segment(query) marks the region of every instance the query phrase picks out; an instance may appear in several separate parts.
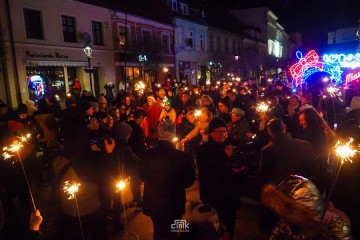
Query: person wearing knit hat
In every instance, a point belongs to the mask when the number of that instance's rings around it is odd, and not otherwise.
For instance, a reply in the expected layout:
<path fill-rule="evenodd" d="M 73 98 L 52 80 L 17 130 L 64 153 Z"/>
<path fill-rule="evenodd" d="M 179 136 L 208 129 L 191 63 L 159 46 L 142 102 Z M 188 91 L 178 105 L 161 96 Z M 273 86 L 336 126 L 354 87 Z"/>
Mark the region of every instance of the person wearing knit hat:
<path fill-rule="evenodd" d="M 166 120 L 160 122 L 157 128 L 158 132 L 157 136 L 159 140 L 160 141 L 167 141 L 172 142 L 174 138 L 176 135 L 176 125 L 170 120 Z"/>
<path fill-rule="evenodd" d="M 171 100 L 170 99 L 165 97 L 163 102 L 164 106 L 160 114 L 159 121 L 161 121 L 165 119 L 168 119 L 172 121 L 173 122 L 175 122 L 176 118 L 176 112 L 174 108 L 173 108 L 171 104 Z"/>
<path fill-rule="evenodd" d="M 99 98 L 99 105 L 100 111 L 108 112 L 107 111 L 107 101 L 105 97 L 101 95 Z"/>
<path fill-rule="evenodd" d="M 231 144 L 235 146 L 246 146 L 246 145 L 249 141 L 249 137 L 251 133 L 249 124 L 248 123 L 244 117 L 245 113 L 242 109 L 238 108 L 233 108 L 231 114 L 231 120 L 232 121 L 227 124 L 228 134 L 228 138 Z"/>
<path fill-rule="evenodd" d="M 129 124 L 122 122 L 118 122 L 118 123 L 114 125 L 114 132 L 117 137 L 121 140 L 121 139 L 126 140 L 128 140 L 132 132 L 132 128 Z"/>
<path fill-rule="evenodd" d="M 203 144 L 198 150 L 196 158 L 199 173 L 200 191 L 200 198 L 203 203 L 211 205 L 218 211 L 220 220 L 226 227 L 229 233 L 233 235 L 236 216 L 236 204 L 238 200 L 238 194 L 236 194 L 236 187 L 235 183 L 231 177 L 234 173 L 240 173 L 242 169 L 232 169 L 228 164 L 234 148 L 226 146 L 227 130 L 225 122 L 219 118 L 213 118 L 209 125 L 209 141 Z"/>
<path fill-rule="evenodd" d="M 153 239 L 176 239 L 176 232 L 172 232 L 170 226 L 176 220 L 180 220 L 185 212 L 186 194 L 185 189 L 193 185 L 195 178 L 195 174 L 193 166 L 193 160 L 185 153 L 175 149 L 173 142 L 176 132 L 176 124 L 168 120 L 159 123 L 158 130 L 158 139 L 160 140 L 158 146 L 147 151 L 144 161 L 142 163 L 142 179 L 144 183 L 143 212 L 145 215 L 150 217 L 153 223 Z"/>
<path fill-rule="evenodd" d="M 224 97 L 226 98 L 221 99 L 218 104 L 219 112 L 217 114 L 218 117 L 225 121 L 225 123 L 227 123 L 231 121 L 231 117 L 229 113 L 231 109 L 231 107 L 230 102 L 228 97 Z"/>

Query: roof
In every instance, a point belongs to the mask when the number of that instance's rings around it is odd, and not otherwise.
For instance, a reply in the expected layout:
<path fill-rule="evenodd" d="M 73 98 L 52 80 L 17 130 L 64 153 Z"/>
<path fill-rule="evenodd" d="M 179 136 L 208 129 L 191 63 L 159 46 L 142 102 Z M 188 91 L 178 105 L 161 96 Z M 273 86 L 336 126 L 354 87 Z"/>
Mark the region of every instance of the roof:
<path fill-rule="evenodd" d="M 130 13 L 138 16 L 169 24 L 173 23 L 172 19 L 171 12 L 168 8 L 164 2 L 157 0 L 76 0 L 76 1 L 85 3 L 113 10 Z"/>

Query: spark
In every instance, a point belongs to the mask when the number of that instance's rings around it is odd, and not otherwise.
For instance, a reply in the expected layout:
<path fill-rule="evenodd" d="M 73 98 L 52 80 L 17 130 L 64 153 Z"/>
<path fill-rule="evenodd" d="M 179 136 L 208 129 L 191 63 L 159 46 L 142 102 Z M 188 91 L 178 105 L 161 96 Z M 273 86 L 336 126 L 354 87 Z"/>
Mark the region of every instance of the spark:
<path fill-rule="evenodd" d="M 70 183 L 68 180 L 64 182 L 64 188 L 63 186 L 64 193 L 67 193 L 68 195 L 68 199 L 70 200 L 75 198 L 75 194 L 79 191 L 79 187 L 82 185 L 80 183 L 76 183 L 70 184 Z"/>
<path fill-rule="evenodd" d="M 195 115 L 194 113 L 195 117 L 199 117 L 201 113 L 201 110 L 195 110 Z"/>
<path fill-rule="evenodd" d="M 10 159 L 13 155 L 11 155 L 7 152 L 4 152 L 2 156 L 3 156 L 4 160 Z"/>
<path fill-rule="evenodd" d="M 177 136 L 176 138 L 175 136 L 173 139 L 173 142 L 177 142 L 178 140 Z"/>
<path fill-rule="evenodd" d="M 22 142 L 27 142 L 27 140 L 31 138 L 31 134 L 29 133 L 27 134 L 25 135 L 27 136 L 22 136 L 18 137 L 20 138 Z"/>
<path fill-rule="evenodd" d="M 7 147 L 3 148 L 4 151 L 15 152 L 19 151 L 23 146 L 20 142 L 15 141 L 14 143 L 9 146 L 11 147 Z"/>
<path fill-rule="evenodd" d="M 330 86 L 326 88 L 326 92 L 327 91 L 331 98 L 337 98 L 342 102 L 343 100 L 341 98 L 342 94 L 340 90 L 340 88 L 338 88 L 335 86 Z"/>
<path fill-rule="evenodd" d="M 256 108 L 257 111 L 260 112 L 264 112 L 264 113 L 268 111 L 269 107 L 269 105 L 265 103 L 264 104 L 263 102 L 259 104 Z"/>
<path fill-rule="evenodd" d="M 122 191 L 126 186 L 126 182 L 129 180 L 127 179 L 123 180 L 119 180 L 116 184 L 117 191 L 116 192 Z"/>
<path fill-rule="evenodd" d="M 353 138 L 350 138 L 348 142 L 344 143 L 342 143 L 339 139 L 335 146 L 335 148 L 334 146 L 336 154 L 340 159 L 342 164 L 347 161 L 351 162 L 352 164 L 352 160 L 351 158 L 355 156 L 355 154 L 359 151 L 356 149 L 352 148 L 351 143 L 353 142 Z"/>
<path fill-rule="evenodd" d="M 255 134 L 253 134 L 252 137 L 252 139 L 255 139 L 257 135 Z"/>
<path fill-rule="evenodd" d="M 232 91 L 236 93 L 236 89 L 232 89 Z"/>

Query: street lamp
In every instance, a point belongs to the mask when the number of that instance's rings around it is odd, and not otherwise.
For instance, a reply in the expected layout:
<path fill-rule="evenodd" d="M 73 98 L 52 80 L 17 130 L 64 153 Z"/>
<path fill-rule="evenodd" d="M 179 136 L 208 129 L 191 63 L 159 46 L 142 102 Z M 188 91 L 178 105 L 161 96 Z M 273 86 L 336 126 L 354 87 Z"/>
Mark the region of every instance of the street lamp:
<path fill-rule="evenodd" d="M 93 71 L 93 69 L 91 67 L 91 61 L 93 48 L 92 47 L 90 44 L 86 44 L 83 50 L 88 60 L 88 68 L 85 68 L 85 70 L 88 74 L 89 72 L 90 87 L 92 92 L 95 93 L 93 92 L 92 83 L 92 75 L 91 75 Z"/>

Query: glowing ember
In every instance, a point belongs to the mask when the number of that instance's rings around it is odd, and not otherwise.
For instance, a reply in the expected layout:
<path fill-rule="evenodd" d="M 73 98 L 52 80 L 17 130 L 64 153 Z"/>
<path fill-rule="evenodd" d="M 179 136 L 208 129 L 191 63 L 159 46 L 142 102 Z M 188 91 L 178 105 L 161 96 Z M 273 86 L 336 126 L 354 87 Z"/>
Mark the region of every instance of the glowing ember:
<path fill-rule="evenodd" d="M 64 188 L 63 186 L 64 193 L 67 193 L 68 195 L 68 199 L 70 200 L 75 198 L 75 194 L 79 191 L 79 187 L 82 185 L 80 183 L 76 183 L 70 184 L 69 181 L 65 181 L 64 184 Z"/>
<path fill-rule="evenodd" d="M 129 180 L 125 179 L 127 180 L 121 180 L 116 183 L 116 185 L 117 191 L 115 192 L 117 192 L 122 191 L 126 186 L 126 182 Z"/>
<path fill-rule="evenodd" d="M 265 103 L 264 104 L 263 102 L 259 104 L 256 108 L 256 109 L 258 112 L 262 112 L 264 113 L 268 111 L 269 107 L 269 105 Z"/>
<path fill-rule="evenodd" d="M 345 143 L 340 142 L 340 140 L 337 142 L 334 148 L 335 148 L 336 155 L 340 158 L 342 164 L 346 161 L 348 161 L 352 163 L 352 159 L 351 158 L 355 156 L 355 154 L 359 151 L 356 149 L 352 148 L 351 143 L 353 142 L 353 138 L 349 138 L 351 139 L 347 142 Z"/>

